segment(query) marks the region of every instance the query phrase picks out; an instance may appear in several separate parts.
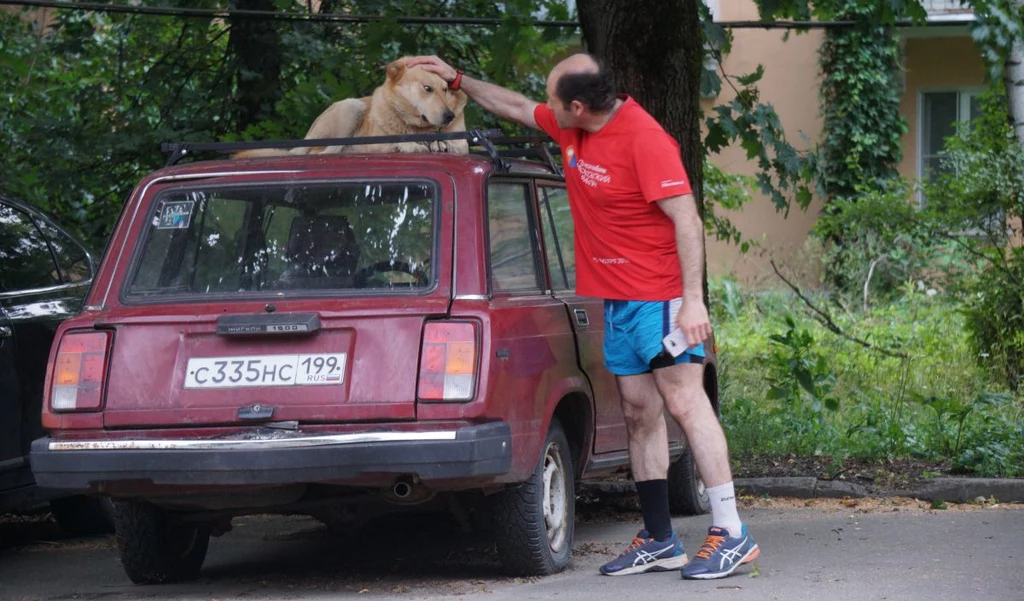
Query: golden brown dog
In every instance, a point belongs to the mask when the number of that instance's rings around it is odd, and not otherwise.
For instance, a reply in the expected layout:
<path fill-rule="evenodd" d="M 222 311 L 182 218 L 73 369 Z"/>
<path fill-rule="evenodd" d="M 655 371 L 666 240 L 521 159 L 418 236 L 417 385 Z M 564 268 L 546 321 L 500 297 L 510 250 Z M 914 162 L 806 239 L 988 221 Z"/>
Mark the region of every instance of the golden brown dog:
<path fill-rule="evenodd" d="M 409 134 L 448 133 L 465 131 L 464 109 L 469 99 L 464 92 L 451 90 L 443 79 L 419 66 L 408 68 L 402 58 L 387 65 L 385 82 L 375 90 L 371 96 L 345 99 L 334 103 L 316 118 L 304 139 L 364 137 Z M 232 158 L 244 158 L 293 154 L 416 152 L 447 152 L 468 154 L 468 141 L 462 140 L 423 143 L 412 142 L 343 146 L 326 146 L 285 149 L 261 149 L 244 151 L 234 154 Z"/>

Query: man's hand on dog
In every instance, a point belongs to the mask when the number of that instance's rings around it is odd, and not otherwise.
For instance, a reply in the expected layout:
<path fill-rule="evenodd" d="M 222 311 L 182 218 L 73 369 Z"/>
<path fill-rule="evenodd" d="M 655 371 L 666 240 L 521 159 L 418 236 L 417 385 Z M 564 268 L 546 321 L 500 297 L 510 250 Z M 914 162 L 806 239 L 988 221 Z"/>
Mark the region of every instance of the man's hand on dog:
<path fill-rule="evenodd" d="M 451 83 L 456 79 L 457 73 L 453 68 L 436 56 L 417 56 L 408 58 L 404 61 L 408 69 L 409 68 L 419 65 L 428 71 L 436 74 L 447 82 Z"/>

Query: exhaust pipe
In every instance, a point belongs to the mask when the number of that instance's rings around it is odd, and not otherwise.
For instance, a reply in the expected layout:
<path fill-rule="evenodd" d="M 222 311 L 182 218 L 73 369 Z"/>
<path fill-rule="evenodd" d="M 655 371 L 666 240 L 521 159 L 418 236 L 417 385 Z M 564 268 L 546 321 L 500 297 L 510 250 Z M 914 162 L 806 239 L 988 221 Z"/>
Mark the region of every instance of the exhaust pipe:
<path fill-rule="evenodd" d="M 400 504 L 415 504 L 423 502 L 433 498 L 436 493 L 423 484 L 417 481 L 411 476 L 400 476 L 390 487 L 386 487 L 383 492 L 384 496 L 392 502 Z"/>
<path fill-rule="evenodd" d="M 413 491 L 412 483 L 404 479 L 398 479 L 392 487 L 392 493 L 395 498 L 404 500 L 411 496 Z"/>

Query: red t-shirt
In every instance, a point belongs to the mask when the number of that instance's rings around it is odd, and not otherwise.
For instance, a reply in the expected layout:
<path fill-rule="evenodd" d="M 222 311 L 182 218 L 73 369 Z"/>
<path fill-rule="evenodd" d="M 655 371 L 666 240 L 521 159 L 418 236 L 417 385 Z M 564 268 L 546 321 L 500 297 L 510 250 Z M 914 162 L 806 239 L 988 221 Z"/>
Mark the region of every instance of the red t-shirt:
<path fill-rule="evenodd" d="M 578 129 L 560 129 L 550 108 L 543 104 L 537 106 L 534 113 L 535 123 L 559 144 L 562 151 L 568 194 L 575 225 L 576 281 L 577 294 L 608 299 L 664 301 L 682 296 L 682 277 L 673 222 L 654 201 L 693 193 L 677 143 L 639 104 L 627 96 L 624 103 L 608 123 L 594 134 Z"/>

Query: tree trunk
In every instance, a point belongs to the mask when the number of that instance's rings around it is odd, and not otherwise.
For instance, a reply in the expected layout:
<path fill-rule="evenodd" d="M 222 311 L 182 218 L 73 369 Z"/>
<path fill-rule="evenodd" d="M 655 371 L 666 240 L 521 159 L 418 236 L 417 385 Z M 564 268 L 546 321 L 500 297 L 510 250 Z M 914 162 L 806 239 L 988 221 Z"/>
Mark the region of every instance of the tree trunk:
<path fill-rule="evenodd" d="M 1016 137 L 1019 143 L 1024 145 L 1024 46 L 1019 36 L 1014 41 L 1006 62 L 1005 75 L 1005 83 L 1008 96 L 1009 112 Z M 1015 0 L 1013 4 L 1018 15 L 1024 5 L 1024 0 Z"/>
<path fill-rule="evenodd" d="M 234 58 L 237 114 L 236 121 L 239 131 L 249 126 L 274 115 L 276 102 L 280 98 L 281 52 L 280 42 L 275 21 L 247 18 L 236 18 L 231 21 L 231 30 L 227 49 Z M 274 0 L 232 0 L 231 7 L 238 10 L 274 11 Z"/>
<path fill-rule="evenodd" d="M 614 73 L 619 91 L 629 94 L 655 118 L 679 143 L 684 164 L 690 178 L 700 215 L 704 215 L 702 192 L 702 169 L 704 153 L 700 135 L 701 114 L 699 91 L 703 52 L 697 0 L 577 0 L 577 6 L 587 51 L 604 59 Z M 705 276 L 704 287 L 707 298 L 707 284 Z"/>

